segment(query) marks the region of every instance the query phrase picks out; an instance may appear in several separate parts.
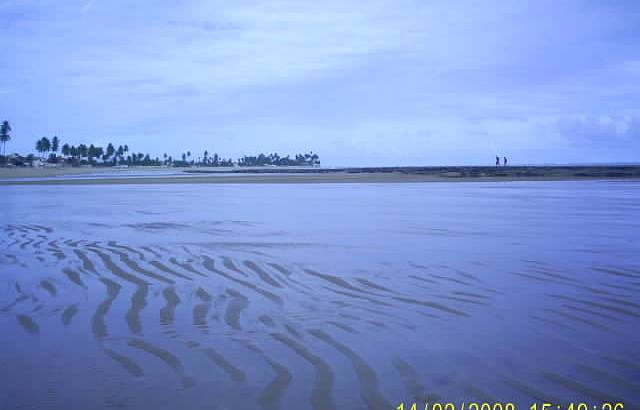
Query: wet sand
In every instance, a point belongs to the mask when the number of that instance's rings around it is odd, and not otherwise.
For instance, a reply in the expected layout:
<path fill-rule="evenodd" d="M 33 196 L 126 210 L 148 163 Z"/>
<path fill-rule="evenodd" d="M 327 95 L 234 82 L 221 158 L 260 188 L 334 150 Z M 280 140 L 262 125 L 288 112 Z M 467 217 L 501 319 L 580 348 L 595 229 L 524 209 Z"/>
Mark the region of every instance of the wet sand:
<path fill-rule="evenodd" d="M 625 408 L 637 408 L 640 401 L 640 333 L 640 265 L 637 259 L 640 181 L 436 184 L 210 185 L 113 185 L 90 190 L 82 187 L 4 186 L 6 210 L 0 225 L 0 362 L 4 370 L 0 397 L 5 408 L 296 409 L 390 409 L 402 402 L 467 401 L 513 402 L 526 409 L 535 401 L 625 402 Z"/>
<path fill-rule="evenodd" d="M 156 167 L 135 167 L 123 169 L 103 168 L 0 168 L 0 185 L 72 185 L 192 183 L 196 184 L 233 183 L 255 184 L 268 183 L 380 183 L 427 182 L 518 181 L 616 179 L 620 180 L 640 178 L 640 165 L 624 165 L 604 166 L 539 166 L 479 167 L 392 167 L 342 168 L 266 167 L 244 168 L 178 168 Z"/>

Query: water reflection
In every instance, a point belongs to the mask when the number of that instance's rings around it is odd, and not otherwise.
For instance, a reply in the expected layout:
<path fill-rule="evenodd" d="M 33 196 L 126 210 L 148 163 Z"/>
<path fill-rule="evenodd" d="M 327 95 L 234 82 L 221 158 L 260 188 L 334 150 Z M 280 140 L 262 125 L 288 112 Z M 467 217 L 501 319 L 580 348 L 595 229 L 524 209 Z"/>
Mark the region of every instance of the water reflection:
<path fill-rule="evenodd" d="M 546 183 L 278 186 L 112 186 L 93 193 L 82 187 L 7 187 L 10 206 L 0 236 L 0 360 L 3 364 L 3 404 L 11 408 L 49 406 L 63 408 L 129 407 L 138 408 L 392 408 L 400 401 L 466 400 L 513 401 L 524 404 L 534 400 L 565 402 L 573 399 L 625 401 L 631 409 L 640 399 L 639 317 L 640 269 L 636 225 L 640 212 L 637 183 Z M 43 203 L 58 205 L 51 214 L 33 210 Z M 34 384 L 50 387 L 38 394 L 27 387 Z"/>

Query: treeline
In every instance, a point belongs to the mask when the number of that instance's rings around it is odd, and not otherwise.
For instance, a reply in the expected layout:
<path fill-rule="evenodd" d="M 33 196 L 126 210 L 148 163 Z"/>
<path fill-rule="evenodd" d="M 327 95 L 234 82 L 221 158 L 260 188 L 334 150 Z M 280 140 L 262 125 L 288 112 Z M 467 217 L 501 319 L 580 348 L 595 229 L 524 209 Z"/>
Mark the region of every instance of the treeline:
<path fill-rule="evenodd" d="M 37 141 L 35 146 L 42 159 L 49 163 L 66 163 L 72 165 L 114 166 L 125 165 L 141 165 L 156 166 L 164 164 L 158 157 L 152 159 L 149 154 L 130 152 L 128 145 L 120 145 L 116 148 L 111 142 L 105 148 L 100 146 L 81 144 L 77 146 L 66 143 L 60 147 L 60 141 L 57 137 L 53 137 L 50 141 L 46 136 Z"/>
<path fill-rule="evenodd" d="M 190 151 L 183 153 L 180 160 L 174 160 L 170 155 L 168 158 L 166 153 L 164 157 L 167 162 L 167 165 L 179 167 L 200 166 L 206 166 L 217 167 L 219 166 L 228 167 L 236 165 L 231 158 L 225 159 L 220 156 L 216 153 L 210 155 L 209 151 L 205 150 L 202 157 L 192 158 L 192 155 Z"/>
<path fill-rule="evenodd" d="M 4 149 L 7 142 L 11 140 L 10 132 L 11 128 L 8 122 L 4 121 L 0 127 L 0 140 L 3 155 L 0 155 L 0 164 L 9 164 L 19 166 L 33 165 L 37 163 L 64 164 L 75 166 L 85 165 L 98 166 L 143 166 L 204 167 L 259 166 L 307 166 L 320 165 L 320 159 L 318 155 L 312 152 L 303 154 L 297 154 L 292 159 L 289 155 L 281 156 L 277 153 L 266 154 L 260 154 L 256 156 L 244 156 L 235 161 L 230 158 L 223 158 L 218 153 L 210 154 L 209 150 L 204 151 L 203 155 L 196 158 L 192 157 L 191 151 L 186 151 L 177 159 L 164 153 L 162 159 L 158 157 L 152 158 L 149 154 L 131 152 L 127 144 L 115 146 L 112 142 L 105 147 L 89 144 L 71 145 L 67 143 L 62 144 L 59 138 L 55 136 L 51 139 L 44 137 L 36 141 L 35 148 L 39 155 L 38 159 L 32 154 L 25 156 L 14 154 L 10 156 L 4 155 Z"/>
<path fill-rule="evenodd" d="M 276 153 L 267 155 L 261 154 L 257 156 L 244 156 L 238 160 L 238 166 L 294 166 L 317 165 L 321 163 L 318 155 L 311 152 L 312 153 L 298 154 L 293 159 L 289 157 L 289 155 L 282 157 Z"/>

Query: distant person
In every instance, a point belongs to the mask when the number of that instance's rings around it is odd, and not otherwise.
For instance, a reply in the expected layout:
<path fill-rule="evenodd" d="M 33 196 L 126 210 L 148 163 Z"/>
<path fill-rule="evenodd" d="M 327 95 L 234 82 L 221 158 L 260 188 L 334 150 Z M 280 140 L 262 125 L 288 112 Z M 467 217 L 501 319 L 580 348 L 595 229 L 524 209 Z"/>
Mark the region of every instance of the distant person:
<path fill-rule="evenodd" d="M 507 166 L 507 157 L 505 157 L 507 156 L 503 157 L 503 162 L 504 166 Z"/>
<path fill-rule="evenodd" d="M 500 166 L 500 160 L 499 156 L 496 155 L 496 166 Z"/>

